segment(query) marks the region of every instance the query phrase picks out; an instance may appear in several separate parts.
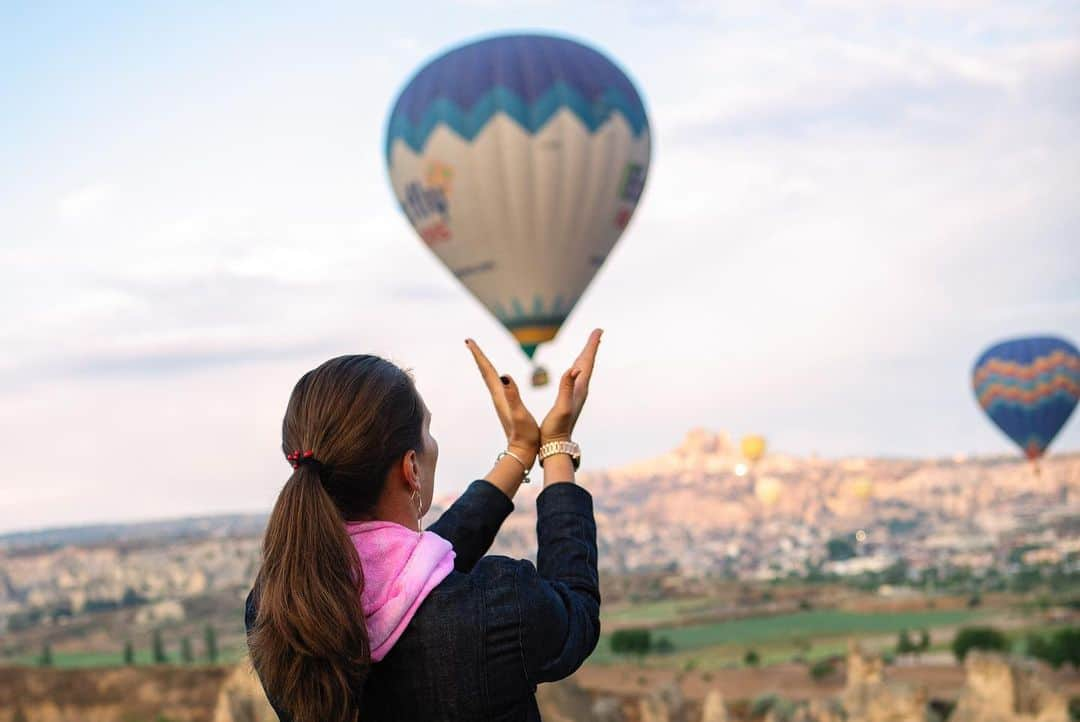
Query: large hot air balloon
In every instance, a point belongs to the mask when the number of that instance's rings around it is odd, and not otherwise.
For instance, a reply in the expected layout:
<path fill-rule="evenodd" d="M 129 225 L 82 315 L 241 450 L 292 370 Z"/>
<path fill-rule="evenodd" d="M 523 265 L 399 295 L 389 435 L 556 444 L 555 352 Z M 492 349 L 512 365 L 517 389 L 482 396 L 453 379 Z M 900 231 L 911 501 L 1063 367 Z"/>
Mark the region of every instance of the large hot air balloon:
<path fill-rule="evenodd" d="M 767 447 L 766 441 L 764 437 L 759 435 L 749 435 L 742 438 L 740 446 L 742 455 L 751 463 L 755 463 L 763 457 Z"/>
<path fill-rule="evenodd" d="M 629 78 L 607 56 L 577 41 L 545 35 L 504 35 L 481 40 L 450 50 L 422 67 L 400 93 L 389 118 L 385 148 L 391 186 L 404 212 L 423 241 L 478 300 L 508 329 L 530 360 L 539 345 L 553 339 L 626 228 L 642 194 L 650 160 L 650 129 L 642 99 Z"/>
<path fill-rule="evenodd" d="M 995 424 L 1018 445 L 1034 463 L 1042 457 L 1075 408 L 1080 398 L 1080 354 L 1074 346 L 1063 339 L 1051 337 L 1032 337 L 1006 341 L 995 345 L 983 353 L 976 362 L 973 371 L 973 388 L 979 404 Z"/>

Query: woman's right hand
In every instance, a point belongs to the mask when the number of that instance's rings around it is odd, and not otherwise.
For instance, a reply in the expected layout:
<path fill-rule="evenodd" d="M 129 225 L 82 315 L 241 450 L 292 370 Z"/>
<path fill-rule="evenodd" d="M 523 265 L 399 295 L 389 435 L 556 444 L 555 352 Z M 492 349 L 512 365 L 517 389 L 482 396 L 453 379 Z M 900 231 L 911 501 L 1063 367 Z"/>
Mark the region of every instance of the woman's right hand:
<path fill-rule="evenodd" d="M 466 339 L 466 343 L 474 358 L 484 382 L 487 387 L 500 422 L 506 435 L 509 450 L 518 455 L 527 468 L 531 467 L 539 446 L 540 433 L 536 420 L 523 403 L 514 379 L 506 375 L 500 376 L 493 365 L 473 339 Z"/>
<path fill-rule="evenodd" d="M 540 439 L 542 444 L 551 441 L 570 440 L 571 436 L 588 394 L 588 388 L 595 362 L 596 355 L 602 333 L 602 329 L 595 329 L 590 335 L 582 351 L 569 369 L 561 377 L 556 401 L 540 425 Z"/>

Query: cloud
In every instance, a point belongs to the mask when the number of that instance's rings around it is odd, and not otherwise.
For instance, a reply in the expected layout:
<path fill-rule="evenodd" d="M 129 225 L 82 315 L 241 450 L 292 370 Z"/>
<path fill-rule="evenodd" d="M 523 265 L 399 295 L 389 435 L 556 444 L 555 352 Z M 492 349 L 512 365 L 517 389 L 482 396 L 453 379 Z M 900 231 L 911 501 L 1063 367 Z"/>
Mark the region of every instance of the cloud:
<path fill-rule="evenodd" d="M 1029 330 L 1077 337 L 1080 270 L 1075 189 L 1080 186 L 1080 50 L 1075 3 L 858 3 L 848 0 L 748 4 L 612 2 L 546 24 L 528 10 L 457 7 L 445 26 L 418 28 L 417 44 L 433 50 L 479 28 L 540 23 L 597 40 L 632 71 L 649 104 L 656 144 L 645 198 L 628 231 L 554 343 L 542 347 L 537 360 L 556 373 L 575 356 L 589 328 L 606 327 L 605 345 L 580 435 L 592 466 L 619 464 L 668 449 L 693 425 L 768 433 L 776 448 L 792 452 L 921 454 L 1007 450 L 971 400 L 967 377 L 973 357 L 991 340 Z M 358 57 L 352 33 L 338 45 L 285 46 L 258 57 L 258 78 L 236 91 L 246 65 L 225 79 L 156 73 L 145 81 L 179 91 L 132 119 L 120 113 L 87 141 L 70 129 L 63 143 L 33 146 L 42 188 L 69 188 L 68 178 L 109 178 L 73 192 L 64 216 L 54 190 L 31 193 L 5 211 L 20 242 L 0 248 L 0 264 L 11 270 L 1 288 L 0 362 L 0 433 L 40 457 L 61 448 L 54 464 L 10 463 L 21 489 L 66 489 L 69 497 L 10 510 L 0 526 L 54 518 L 61 507 L 106 518 L 116 508 L 153 514 L 174 487 L 199 511 L 269 503 L 282 470 L 277 437 L 285 397 L 300 373 L 339 352 L 379 352 L 415 369 L 441 442 L 440 485 L 451 492 L 482 472 L 503 439 L 461 338 L 476 337 L 497 366 L 523 380 L 531 368 L 508 335 L 415 237 L 387 190 L 379 146 L 386 108 L 418 56 L 412 39 L 389 41 L 376 57 Z M 138 449 L 130 469 L 97 468 L 95 446 L 104 439 Z M 194 445 L 207 450 L 154 478 L 144 472 Z M 531 409 L 541 416 L 551 391 L 523 390 Z M 1075 421 L 1058 448 L 1077 448 Z M 89 147 L 111 147 L 107 165 Z"/>
<path fill-rule="evenodd" d="M 100 213 L 116 198 L 116 192 L 114 188 L 106 183 L 96 182 L 73 191 L 61 197 L 57 204 L 57 209 L 61 218 L 67 221 L 73 221 L 82 220 Z"/>

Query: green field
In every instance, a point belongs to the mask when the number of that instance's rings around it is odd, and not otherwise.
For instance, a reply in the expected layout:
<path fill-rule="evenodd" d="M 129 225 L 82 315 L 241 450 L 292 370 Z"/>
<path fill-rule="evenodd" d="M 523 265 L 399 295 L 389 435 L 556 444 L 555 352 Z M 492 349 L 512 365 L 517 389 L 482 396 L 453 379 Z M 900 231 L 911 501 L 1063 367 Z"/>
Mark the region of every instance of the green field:
<path fill-rule="evenodd" d="M 798 651 L 812 658 L 843 652 L 846 638 L 897 634 L 904 629 L 913 630 L 955 626 L 970 623 L 980 616 L 980 612 L 964 609 L 893 613 L 861 613 L 831 610 L 818 610 L 767 617 L 760 617 L 681 627 L 661 627 L 651 630 L 654 643 L 660 638 L 667 638 L 675 648 L 673 654 L 662 656 L 681 658 L 687 651 L 708 650 L 708 656 L 717 662 L 738 661 L 746 649 L 755 648 L 761 654 L 763 663 L 785 660 Z M 593 663 L 608 663 L 621 660 L 610 652 L 610 635 L 604 634 L 589 661 Z M 624 615 L 619 621 L 634 619 Z"/>
<path fill-rule="evenodd" d="M 691 599 L 668 600 L 620 606 L 610 611 L 602 607 L 602 618 L 603 622 L 636 623 L 659 623 L 676 620 L 689 614 L 706 610 L 715 605 L 715 600 L 709 597 L 689 598 Z"/>
<path fill-rule="evenodd" d="M 53 668 L 66 669 L 104 667 L 117 667 L 123 665 L 123 655 L 121 651 L 113 652 L 67 652 L 53 650 Z M 230 664 L 240 660 L 246 650 L 236 649 L 234 650 L 223 650 L 219 655 L 218 664 Z M 3 662 L 7 664 L 37 666 L 40 655 L 19 655 Z M 135 651 L 135 665 L 152 665 L 152 652 L 148 649 L 140 649 Z M 179 664 L 179 655 L 173 654 L 169 656 L 172 663 Z M 198 666 L 205 663 L 203 659 L 198 659 L 190 666 Z"/>

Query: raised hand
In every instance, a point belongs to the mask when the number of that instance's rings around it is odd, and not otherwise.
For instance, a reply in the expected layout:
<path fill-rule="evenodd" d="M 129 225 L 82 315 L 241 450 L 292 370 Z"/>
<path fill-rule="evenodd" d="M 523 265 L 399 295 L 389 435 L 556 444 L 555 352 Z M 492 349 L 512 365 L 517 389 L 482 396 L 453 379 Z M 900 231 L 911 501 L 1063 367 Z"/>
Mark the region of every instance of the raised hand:
<path fill-rule="evenodd" d="M 540 424 L 540 438 L 542 443 L 561 440 L 569 440 L 585 402 L 598 348 L 602 333 L 602 329 L 595 329 L 590 335 L 583 349 L 572 365 L 561 377 L 556 402 Z"/>
<path fill-rule="evenodd" d="M 539 445 L 540 433 L 536 420 L 522 402 L 517 385 L 512 378 L 507 375 L 500 376 L 492 364 L 473 339 L 467 339 L 465 342 L 472 354 L 485 384 L 490 394 L 499 420 L 506 435 L 508 448 L 523 458 L 526 464 L 531 464 L 531 460 L 535 457 Z"/>

